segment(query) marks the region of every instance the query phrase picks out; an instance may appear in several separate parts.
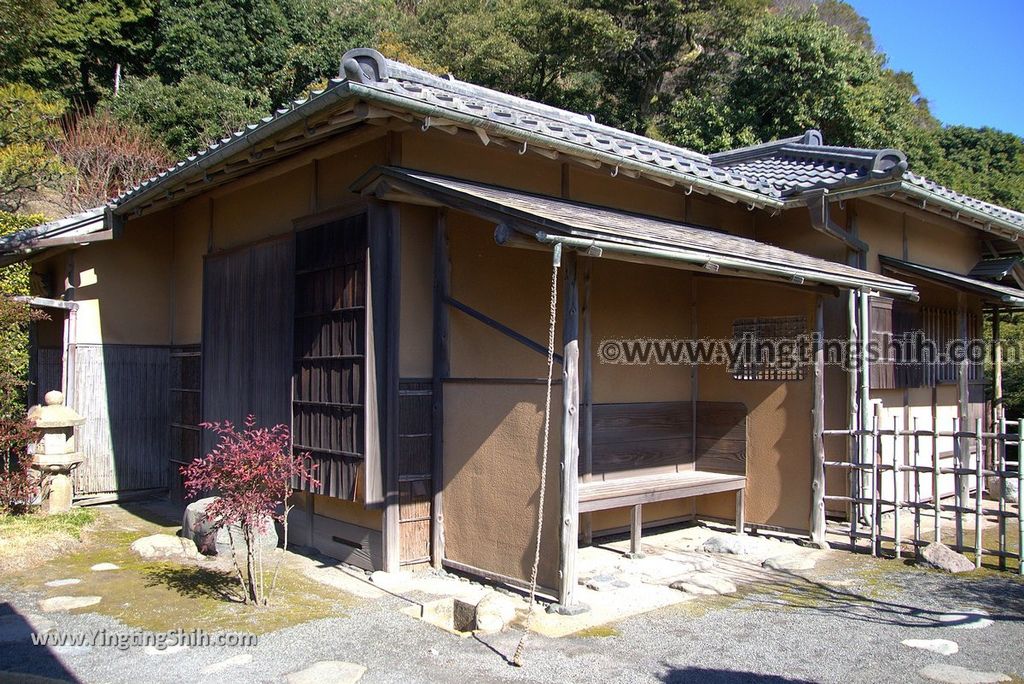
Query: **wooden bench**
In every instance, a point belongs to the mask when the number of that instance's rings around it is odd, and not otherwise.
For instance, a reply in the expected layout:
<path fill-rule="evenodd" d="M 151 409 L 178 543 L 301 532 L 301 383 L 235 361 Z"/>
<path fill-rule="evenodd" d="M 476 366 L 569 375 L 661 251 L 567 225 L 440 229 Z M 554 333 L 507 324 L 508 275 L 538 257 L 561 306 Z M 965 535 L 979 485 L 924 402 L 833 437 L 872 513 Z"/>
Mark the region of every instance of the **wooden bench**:
<path fill-rule="evenodd" d="M 631 556 L 641 555 L 642 504 L 727 492 L 736 492 L 736 530 L 744 530 L 744 491 L 746 483 L 747 413 L 745 405 L 731 402 L 697 402 L 695 430 L 693 405 L 689 402 L 655 402 L 651 403 L 597 404 L 593 405 L 592 462 L 582 464 L 579 492 L 579 511 L 583 513 L 631 506 Z"/>

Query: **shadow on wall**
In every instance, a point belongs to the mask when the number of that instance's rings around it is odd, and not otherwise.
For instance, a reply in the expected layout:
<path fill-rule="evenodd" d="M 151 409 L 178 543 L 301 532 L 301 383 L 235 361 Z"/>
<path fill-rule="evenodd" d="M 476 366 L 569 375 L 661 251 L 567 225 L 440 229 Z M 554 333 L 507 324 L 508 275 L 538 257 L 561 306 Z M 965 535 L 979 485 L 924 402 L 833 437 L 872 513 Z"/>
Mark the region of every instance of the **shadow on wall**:
<path fill-rule="evenodd" d="M 38 631 L 30 622 L 9 603 L 3 601 L 0 605 L 0 682 L 24 682 L 30 684 L 34 681 L 42 682 L 55 680 L 73 682 L 80 681 L 75 675 L 63 665 L 51 647 L 32 644 L 32 635 Z"/>

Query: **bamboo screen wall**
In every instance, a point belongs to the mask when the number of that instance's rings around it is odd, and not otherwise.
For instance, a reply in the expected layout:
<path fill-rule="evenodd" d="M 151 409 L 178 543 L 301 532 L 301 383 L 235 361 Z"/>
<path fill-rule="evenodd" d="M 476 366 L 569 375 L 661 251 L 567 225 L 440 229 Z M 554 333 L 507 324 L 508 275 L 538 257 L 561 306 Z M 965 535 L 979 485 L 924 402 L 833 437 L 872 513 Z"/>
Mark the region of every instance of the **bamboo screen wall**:
<path fill-rule="evenodd" d="M 361 468 L 365 455 L 365 361 L 367 272 L 366 265 L 367 235 L 366 216 L 362 214 L 297 233 L 295 245 L 295 294 L 293 402 L 293 441 L 295 450 L 308 452 L 313 456 L 318 484 L 315 493 L 351 500 L 359 498 Z"/>

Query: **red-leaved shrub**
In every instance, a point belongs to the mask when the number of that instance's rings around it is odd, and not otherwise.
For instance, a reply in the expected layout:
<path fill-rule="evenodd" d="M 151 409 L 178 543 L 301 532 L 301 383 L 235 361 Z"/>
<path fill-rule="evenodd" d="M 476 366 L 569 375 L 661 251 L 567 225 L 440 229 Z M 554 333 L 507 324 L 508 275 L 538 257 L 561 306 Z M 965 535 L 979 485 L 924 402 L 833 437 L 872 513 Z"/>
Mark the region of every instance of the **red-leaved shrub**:
<path fill-rule="evenodd" d="M 28 446 L 32 438 L 31 428 L 25 420 L 0 419 L 0 514 L 16 514 L 25 512 L 38 492 L 38 479 L 31 468 L 32 457 L 28 452 Z"/>
<path fill-rule="evenodd" d="M 237 552 L 232 553 L 246 602 L 266 606 L 273 592 L 283 555 L 279 555 L 270 585 L 266 587 L 261 544 L 257 541 L 259 534 L 275 519 L 282 523 L 284 530 L 284 547 L 287 548 L 287 519 L 291 506 L 288 501 L 294 490 L 292 484 L 300 480 L 316 485 L 309 454 L 293 454 L 288 426 L 280 424 L 268 429 L 257 427 L 254 416 L 248 415 L 243 429 L 239 430 L 230 422 L 201 423 L 202 427 L 215 433 L 220 439 L 211 452 L 181 469 L 185 479 L 185 488 L 188 496 L 200 496 L 212 491 L 219 497 L 206 508 L 207 519 L 217 521 L 217 526 L 239 525 L 243 537 L 246 555 L 244 572 Z M 232 535 L 231 542 L 234 551 L 236 542 Z"/>

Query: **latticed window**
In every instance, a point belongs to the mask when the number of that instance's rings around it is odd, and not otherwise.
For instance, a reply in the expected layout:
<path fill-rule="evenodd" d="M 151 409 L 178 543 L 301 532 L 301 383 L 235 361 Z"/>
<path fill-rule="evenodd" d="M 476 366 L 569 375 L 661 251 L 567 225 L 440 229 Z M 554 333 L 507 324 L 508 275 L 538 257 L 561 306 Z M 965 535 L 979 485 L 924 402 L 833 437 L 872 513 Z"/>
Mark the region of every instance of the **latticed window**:
<path fill-rule="evenodd" d="M 739 380 L 786 381 L 803 380 L 805 368 L 798 354 L 798 340 L 808 334 L 806 316 L 780 316 L 736 319 L 733 324 L 733 343 L 739 345 L 739 353 L 736 363 L 730 368 L 733 378 Z"/>

